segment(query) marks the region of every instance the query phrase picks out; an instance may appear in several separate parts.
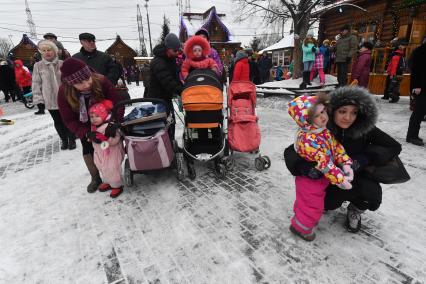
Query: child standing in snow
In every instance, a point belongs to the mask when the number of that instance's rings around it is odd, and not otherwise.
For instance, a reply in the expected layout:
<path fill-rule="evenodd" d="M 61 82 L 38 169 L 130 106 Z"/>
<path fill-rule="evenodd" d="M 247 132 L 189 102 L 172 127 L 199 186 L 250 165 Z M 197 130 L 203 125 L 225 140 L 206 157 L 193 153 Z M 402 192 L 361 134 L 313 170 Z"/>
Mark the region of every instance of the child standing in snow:
<path fill-rule="evenodd" d="M 216 62 L 211 58 L 207 56 L 210 54 L 210 47 L 209 43 L 206 39 L 201 36 L 193 36 L 185 42 L 184 53 L 186 57 L 183 63 L 181 69 L 181 74 L 184 81 L 192 69 L 211 69 L 219 75 L 220 74 Z"/>
<path fill-rule="evenodd" d="M 315 45 L 314 46 L 314 41 L 313 34 L 309 33 L 306 37 L 304 41 L 302 46 L 303 56 L 303 66 L 304 64 L 303 73 L 303 81 L 301 85 L 300 84 L 300 89 L 305 89 L 307 85 L 311 85 L 310 78 L 310 73 L 314 65 L 315 59 L 315 55 L 318 51 L 319 52 Z"/>
<path fill-rule="evenodd" d="M 307 241 L 312 241 L 316 238 L 313 230 L 321 218 L 324 208 L 325 189 L 330 183 L 334 184 L 343 189 L 348 190 L 352 188 L 351 182 L 353 179 L 353 171 L 351 167 L 352 161 L 341 144 L 337 141 L 331 133 L 326 127 L 328 120 L 326 108 L 328 100 L 325 95 L 313 96 L 302 95 L 291 101 L 288 105 L 288 112 L 300 128 L 297 133 L 295 144 L 295 150 L 300 156 L 309 161 L 313 161 L 317 162 L 316 168 L 325 175 L 319 179 L 313 179 L 303 176 L 297 176 L 295 181 L 296 189 L 296 199 L 294 203 L 294 210 L 295 214 L 291 221 L 290 231 Z"/>
<path fill-rule="evenodd" d="M 113 137 L 108 138 L 104 135 L 113 105 L 112 101 L 104 100 L 102 102 L 92 105 L 89 110 L 91 125 L 91 131 L 88 136 L 88 137 L 92 142 L 94 150 L 94 161 L 96 166 L 99 170 L 103 181 L 97 189 L 101 192 L 111 190 L 110 196 L 113 198 L 117 197 L 122 193 L 123 189 L 121 177 L 121 166 L 124 156 L 124 151 L 120 136 L 118 133 Z"/>
<path fill-rule="evenodd" d="M 314 65 L 313 66 L 310 73 L 310 81 L 312 81 L 317 72 L 318 72 L 320 80 L 320 85 L 323 86 L 324 86 L 325 82 L 324 65 L 324 56 L 321 52 L 317 52 L 315 55 Z"/>

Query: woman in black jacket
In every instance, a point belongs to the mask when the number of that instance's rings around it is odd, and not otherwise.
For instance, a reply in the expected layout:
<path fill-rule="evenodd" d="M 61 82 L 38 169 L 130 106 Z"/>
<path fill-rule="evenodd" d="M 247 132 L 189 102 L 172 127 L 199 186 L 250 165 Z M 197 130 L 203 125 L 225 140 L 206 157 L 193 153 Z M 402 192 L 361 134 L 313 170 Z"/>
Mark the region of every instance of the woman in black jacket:
<path fill-rule="evenodd" d="M 355 161 L 353 166 L 355 174 L 352 190 L 343 190 L 333 185 L 329 185 L 326 191 L 325 210 L 333 210 L 339 208 L 345 200 L 350 202 L 347 212 L 346 227 L 351 232 L 358 232 L 361 225 L 361 214 L 367 209 L 373 211 L 378 209 L 382 200 L 382 190 L 380 184 L 368 177 L 364 170 L 367 165 L 383 165 L 401 152 L 401 145 L 394 139 L 375 126 L 378 111 L 371 94 L 365 89 L 357 87 L 342 87 L 330 93 L 330 118 L 328 127 L 338 140 L 345 148 L 350 157 Z M 292 144 L 284 151 L 285 161 L 288 169 L 294 176 L 305 175 L 314 178 L 319 178 L 323 175 L 314 168 L 315 164 L 305 161 L 295 151 Z"/>

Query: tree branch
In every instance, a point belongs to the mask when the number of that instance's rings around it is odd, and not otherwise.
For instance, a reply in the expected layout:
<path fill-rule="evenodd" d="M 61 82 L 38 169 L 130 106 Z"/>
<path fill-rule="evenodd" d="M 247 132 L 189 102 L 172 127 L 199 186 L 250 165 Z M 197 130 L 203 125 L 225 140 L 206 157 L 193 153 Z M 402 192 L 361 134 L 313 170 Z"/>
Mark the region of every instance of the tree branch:
<path fill-rule="evenodd" d="M 299 18 L 297 23 L 299 24 L 302 20 L 308 16 L 310 17 L 311 15 L 311 10 L 322 0 L 315 0 L 301 15 L 301 17 Z"/>

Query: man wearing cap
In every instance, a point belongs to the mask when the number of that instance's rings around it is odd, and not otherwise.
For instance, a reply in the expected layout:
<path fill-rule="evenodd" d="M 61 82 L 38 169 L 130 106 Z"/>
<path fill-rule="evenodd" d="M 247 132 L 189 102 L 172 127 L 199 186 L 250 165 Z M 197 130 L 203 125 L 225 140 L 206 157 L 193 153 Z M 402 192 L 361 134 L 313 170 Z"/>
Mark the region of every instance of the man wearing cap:
<path fill-rule="evenodd" d="M 349 25 L 345 25 L 341 30 L 341 35 L 336 44 L 336 55 L 335 62 L 337 66 L 337 78 L 339 87 L 347 85 L 347 80 L 348 66 L 351 62 L 353 56 L 356 54 L 357 50 L 358 44 L 356 36 L 351 34 Z"/>
<path fill-rule="evenodd" d="M 153 50 L 154 57 L 150 65 L 150 81 L 149 83 L 150 87 L 147 94 L 147 98 L 154 98 L 163 99 L 171 110 L 173 106 L 172 99 L 174 95 L 180 95 L 183 89 L 183 85 L 179 79 L 176 58 L 181 47 L 181 44 L 176 34 L 170 33 L 165 37 L 164 42 L 156 46 Z M 169 132 L 173 138 L 174 136 L 174 125 L 172 125 Z"/>
<path fill-rule="evenodd" d="M 55 34 L 51 33 L 47 33 L 42 37 L 45 39 L 54 42 L 55 44 L 58 48 L 58 56 L 60 60 L 64 60 L 70 57 L 71 57 L 70 53 L 66 50 L 61 42 L 57 40 L 57 36 Z"/>
<path fill-rule="evenodd" d="M 79 35 L 79 39 L 82 46 L 79 52 L 73 55 L 73 57 L 81 60 L 91 67 L 97 72 L 105 76 L 106 76 L 115 86 L 119 78 L 120 74 L 117 66 L 109 55 L 103 52 L 97 50 L 95 41 L 96 39 L 94 35 L 89 33 L 83 33 Z"/>

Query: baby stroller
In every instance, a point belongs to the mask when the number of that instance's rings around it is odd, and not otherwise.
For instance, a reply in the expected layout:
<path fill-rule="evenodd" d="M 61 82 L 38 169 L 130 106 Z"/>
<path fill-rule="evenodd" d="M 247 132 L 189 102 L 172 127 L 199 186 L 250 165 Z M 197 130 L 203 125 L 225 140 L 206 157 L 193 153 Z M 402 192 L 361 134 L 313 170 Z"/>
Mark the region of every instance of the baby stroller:
<path fill-rule="evenodd" d="M 229 111 L 228 120 L 228 133 L 229 147 L 231 151 L 234 151 L 250 153 L 258 153 L 258 157 L 255 158 L 255 168 L 259 171 L 270 168 L 271 162 L 268 156 L 262 156 L 259 151 L 261 137 L 259 128 L 257 123 L 258 119 L 255 112 L 256 102 L 256 87 L 251 81 L 233 81 L 230 85 L 228 91 L 228 107 Z"/>
<path fill-rule="evenodd" d="M 214 160 L 215 166 L 215 173 L 220 177 L 226 176 L 227 166 L 224 156 L 228 156 L 227 138 L 224 131 L 223 100 L 223 95 L 222 84 L 214 71 L 207 69 L 196 69 L 191 72 L 187 78 L 184 85 L 184 90 L 181 95 L 183 107 L 185 115 L 184 120 L 183 149 L 188 169 L 188 174 L 190 179 L 195 179 L 196 175 L 194 163 L 195 160 L 205 162 Z"/>
<path fill-rule="evenodd" d="M 183 154 L 180 150 L 176 140 L 171 140 L 168 130 L 171 124 L 174 123 L 171 111 L 167 108 L 167 104 L 163 100 L 151 98 L 149 99 L 142 98 L 122 101 L 115 106 L 112 112 L 113 120 L 116 116 L 116 110 L 122 106 L 128 107 L 135 106 L 132 111 L 124 117 L 124 122 L 119 125 L 124 138 L 126 155 L 124 166 L 124 178 L 127 186 L 134 186 L 134 173 L 144 173 L 148 171 L 170 168 L 176 168 L 178 180 L 184 180 L 183 158 Z M 143 103 L 133 106 L 138 103 Z"/>

